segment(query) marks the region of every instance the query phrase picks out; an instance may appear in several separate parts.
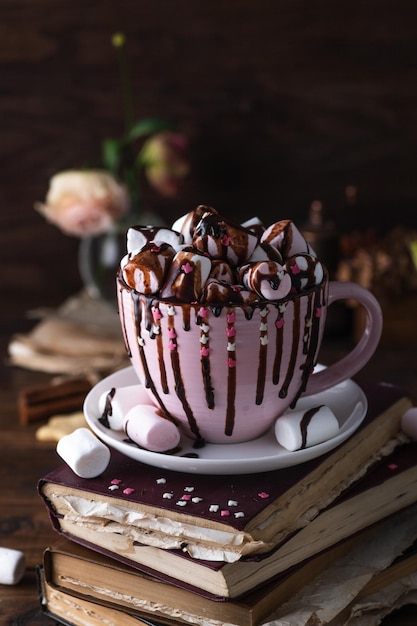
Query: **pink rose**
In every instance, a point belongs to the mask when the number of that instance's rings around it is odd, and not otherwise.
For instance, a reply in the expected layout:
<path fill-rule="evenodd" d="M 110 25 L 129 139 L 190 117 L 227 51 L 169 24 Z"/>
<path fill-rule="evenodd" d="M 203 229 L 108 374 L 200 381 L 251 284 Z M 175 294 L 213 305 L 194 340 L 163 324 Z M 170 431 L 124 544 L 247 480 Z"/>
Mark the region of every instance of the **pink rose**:
<path fill-rule="evenodd" d="M 151 186 L 155 188 L 161 195 L 168 197 L 172 197 L 176 195 L 183 180 L 187 175 L 190 169 L 188 161 L 186 157 L 187 149 L 187 142 L 185 138 L 182 134 L 169 131 L 164 131 L 154 135 L 145 142 L 139 156 L 139 162 L 144 168 L 145 174 Z"/>
<path fill-rule="evenodd" d="M 125 188 L 109 173 L 99 170 L 80 171 L 69 170 L 58 173 L 51 178 L 45 203 L 38 203 L 34 206 L 48 221 L 54 224 L 67 234 L 81 237 L 98 235 L 109 231 L 115 223 L 129 211 L 129 197 Z"/>

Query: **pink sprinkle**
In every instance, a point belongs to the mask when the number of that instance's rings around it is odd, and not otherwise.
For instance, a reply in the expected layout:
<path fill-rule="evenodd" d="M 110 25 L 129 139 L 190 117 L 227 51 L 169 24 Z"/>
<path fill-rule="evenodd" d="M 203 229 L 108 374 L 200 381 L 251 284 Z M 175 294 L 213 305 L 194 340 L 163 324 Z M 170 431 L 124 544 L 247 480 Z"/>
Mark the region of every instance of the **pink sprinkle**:
<path fill-rule="evenodd" d="M 258 495 L 261 499 L 266 499 L 270 497 L 270 494 L 269 494 L 265 492 L 259 492 Z"/>
<path fill-rule="evenodd" d="M 115 478 L 111 480 L 111 484 L 115 485 L 119 485 L 122 482 L 121 479 L 120 479 Z"/>
<path fill-rule="evenodd" d="M 188 494 L 185 494 L 181 496 L 181 500 L 189 501 L 191 498 L 192 497 Z"/>
<path fill-rule="evenodd" d="M 221 515 L 222 517 L 226 517 L 230 516 L 230 511 L 228 510 L 221 510 L 220 516 Z"/>
<path fill-rule="evenodd" d="M 240 285 L 230 285 L 231 290 L 237 293 L 240 293 L 243 289 L 244 288 Z"/>
<path fill-rule="evenodd" d="M 133 493 L 135 490 L 132 488 L 125 488 L 123 491 L 123 492 L 125 495 L 129 495 Z"/>
<path fill-rule="evenodd" d="M 232 313 L 227 313 L 227 322 L 230 323 L 234 323 L 236 320 L 236 316 L 235 312 L 230 312 Z"/>
<path fill-rule="evenodd" d="M 159 309 L 158 308 L 154 308 L 153 311 L 153 316 L 155 320 L 158 320 L 162 318 L 162 315 Z"/>
<path fill-rule="evenodd" d="M 285 318 L 281 318 L 276 320 L 275 324 L 277 328 L 281 328 L 283 327 L 285 322 L 284 319 Z"/>
<path fill-rule="evenodd" d="M 177 346 L 175 342 L 171 340 L 168 343 L 168 347 L 171 351 L 176 350 Z"/>
<path fill-rule="evenodd" d="M 236 364 L 236 361 L 233 359 L 229 357 L 226 362 L 228 367 L 230 368 L 234 368 Z"/>
<path fill-rule="evenodd" d="M 210 349 L 204 346 L 200 349 L 200 352 L 201 356 L 207 357 L 209 355 L 210 351 Z"/>
<path fill-rule="evenodd" d="M 176 338 L 176 332 L 174 328 L 169 328 L 168 331 L 168 336 L 171 338 Z"/>
<path fill-rule="evenodd" d="M 290 266 L 290 269 L 293 274 L 299 274 L 301 270 L 297 263 L 293 264 L 295 265 Z"/>
<path fill-rule="evenodd" d="M 199 312 L 198 310 L 198 315 L 203 318 L 206 318 L 208 315 L 208 309 L 204 307 L 200 307 Z"/>
<path fill-rule="evenodd" d="M 399 466 L 396 464 L 394 463 L 392 463 L 388 465 L 388 467 L 390 470 L 394 470 L 398 469 Z"/>
<path fill-rule="evenodd" d="M 221 239 L 221 241 L 222 245 L 227 246 L 229 246 L 231 241 L 231 237 L 225 234 Z"/>
<path fill-rule="evenodd" d="M 236 335 L 236 331 L 234 327 L 230 328 L 228 328 L 226 329 L 226 333 L 228 337 L 234 337 Z"/>
<path fill-rule="evenodd" d="M 182 265 L 182 269 L 186 275 L 192 272 L 193 270 L 193 266 L 188 262 L 186 262 L 186 263 Z"/>
<path fill-rule="evenodd" d="M 322 307 L 317 307 L 315 311 L 315 316 L 318 318 L 320 318 L 322 314 Z"/>

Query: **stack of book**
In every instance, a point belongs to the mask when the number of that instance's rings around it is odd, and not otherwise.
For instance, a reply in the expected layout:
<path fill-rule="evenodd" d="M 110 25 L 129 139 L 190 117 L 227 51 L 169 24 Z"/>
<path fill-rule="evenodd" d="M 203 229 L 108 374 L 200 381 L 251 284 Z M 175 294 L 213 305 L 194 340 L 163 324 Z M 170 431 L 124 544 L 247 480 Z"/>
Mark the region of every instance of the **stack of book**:
<path fill-rule="evenodd" d="M 258 626 L 265 623 L 314 579 L 365 546 L 370 546 L 377 532 L 392 536 L 392 516 L 405 515 L 417 500 L 417 444 L 409 441 L 401 431 L 401 417 L 411 404 L 396 387 L 382 384 L 367 390 L 368 412 L 362 424 L 349 439 L 327 454 L 294 467 L 267 472 L 233 476 L 188 474 L 147 466 L 113 451 L 110 465 L 99 478 L 80 479 L 64 464 L 40 480 L 39 489 L 57 533 L 57 544 L 47 548 L 39 572 L 42 606 L 45 612 L 66 624 L 109 624 L 122 625 L 153 624 L 215 626 Z M 417 539 L 417 530 L 408 518 L 395 520 L 395 528 L 405 528 L 397 546 L 378 538 L 379 558 L 386 544 L 386 557 L 364 577 L 356 595 L 367 594 L 366 585 L 387 584 L 400 571 L 391 562 Z M 412 550 L 400 572 L 407 572 L 417 564 Z M 339 610 L 345 610 L 354 597 L 350 596 Z M 386 577 L 378 579 L 374 574 L 379 569 Z"/>

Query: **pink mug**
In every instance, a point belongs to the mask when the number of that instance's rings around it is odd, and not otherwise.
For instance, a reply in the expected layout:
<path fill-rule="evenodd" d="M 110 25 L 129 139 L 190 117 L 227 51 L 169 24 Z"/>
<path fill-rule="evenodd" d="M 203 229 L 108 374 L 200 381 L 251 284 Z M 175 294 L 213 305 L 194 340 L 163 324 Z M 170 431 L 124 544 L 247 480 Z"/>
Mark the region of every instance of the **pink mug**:
<path fill-rule="evenodd" d="M 171 301 L 142 295 L 129 288 L 119 275 L 117 288 L 120 317 L 128 354 L 139 379 L 162 414 L 179 426 L 184 433 L 194 439 L 196 447 L 207 443 L 235 443 L 254 439 L 266 432 L 280 415 L 295 404 L 300 396 L 319 393 L 353 376 L 364 366 L 376 350 L 382 330 L 382 314 L 378 302 L 370 292 L 353 283 L 323 280 L 321 284 L 301 294 L 289 296 L 279 301 L 266 301 L 248 305 L 224 305 L 213 307 Z M 367 323 L 359 341 L 349 354 L 320 372 L 314 373 L 325 327 L 327 309 L 335 300 L 354 299 L 366 309 Z"/>

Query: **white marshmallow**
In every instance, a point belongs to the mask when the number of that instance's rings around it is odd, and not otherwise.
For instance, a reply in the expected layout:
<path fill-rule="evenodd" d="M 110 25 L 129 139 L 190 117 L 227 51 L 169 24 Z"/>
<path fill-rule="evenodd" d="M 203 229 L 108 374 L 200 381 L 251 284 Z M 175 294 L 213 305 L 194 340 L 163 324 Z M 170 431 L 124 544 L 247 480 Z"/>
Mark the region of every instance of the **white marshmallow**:
<path fill-rule="evenodd" d="M 153 406 L 152 402 L 148 395 L 144 386 L 138 384 L 124 387 L 113 388 L 101 395 L 98 402 L 98 409 L 100 413 L 100 422 L 105 426 L 107 421 L 109 428 L 113 430 L 123 430 L 124 426 L 124 420 L 127 413 L 130 409 L 139 404 L 149 404 Z"/>
<path fill-rule="evenodd" d="M 18 550 L 0 547 L 0 584 L 9 585 L 14 585 L 20 582 L 25 572 L 26 566 L 26 562 L 24 554 Z"/>
<path fill-rule="evenodd" d="M 146 226 L 148 227 L 129 228 L 127 232 L 127 253 L 142 249 L 149 241 L 155 241 L 157 240 L 175 246 L 183 243 L 183 236 L 178 232 L 167 228 L 154 226 Z"/>
<path fill-rule="evenodd" d="M 275 435 L 278 443 L 288 450 L 293 451 L 313 446 L 333 438 L 339 432 L 339 424 L 337 419 L 333 412 L 328 406 L 323 405 L 302 411 L 289 412 L 278 418 L 275 424 Z"/>
<path fill-rule="evenodd" d="M 98 476 L 104 472 L 108 465 L 110 460 L 110 451 L 88 428 L 79 428 L 70 434 L 63 437 L 57 443 L 56 450 L 59 455 L 78 476 L 82 478 L 92 478 Z"/>
<path fill-rule="evenodd" d="M 181 301 L 192 302 L 198 300 L 211 271 L 212 263 L 210 259 L 204 255 L 187 250 L 182 250 L 175 255 L 170 267 L 163 287 L 161 291 L 161 297 L 166 298 L 175 297 Z"/>
<path fill-rule="evenodd" d="M 273 261 L 260 261 L 242 267 L 239 277 L 240 280 L 245 287 L 254 291 L 266 300 L 275 300 L 284 298 L 290 292 L 292 285 L 291 279 L 289 275 L 280 264 Z"/>
<path fill-rule="evenodd" d="M 401 421 L 401 427 L 404 433 L 414 440 L 417 440 L 417 407 L 412 407 L 403 414 Z"/>
<path fill-rule="evenodd" d="M 292 255 L 302 253 L 309 253 L 313 256 L 315 256 L 309 245 L 303 236 L 291 220 L 280 220 L 267 228 L 261 237 L 261 242 L 270 244 L 278 249 L 282 255 L 283 259 L 285 259 Z"/>
<path fill-rule="evenodd" d="M 141 447 L 154 452 L 164 452 L 177 447 L 180 441 L 180 432 L 174 423 L 157 414 L 157 408 L 146 404 L 135 406 L 127 413 L 124 426 L 127 436 Z"/>

